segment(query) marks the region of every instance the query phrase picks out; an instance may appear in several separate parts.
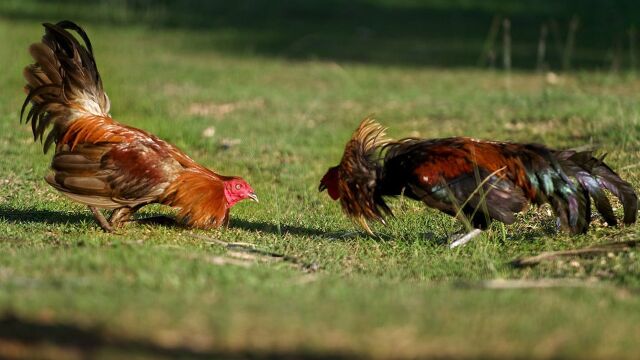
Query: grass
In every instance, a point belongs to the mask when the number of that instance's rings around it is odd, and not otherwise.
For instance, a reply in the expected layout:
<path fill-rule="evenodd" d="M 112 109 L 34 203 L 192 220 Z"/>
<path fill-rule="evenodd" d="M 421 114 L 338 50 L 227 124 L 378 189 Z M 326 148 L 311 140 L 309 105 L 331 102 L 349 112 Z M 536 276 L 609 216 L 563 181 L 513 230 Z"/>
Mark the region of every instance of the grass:
<path fill-rule="evenodd" d="M 216 50 L 216 44 L 229 41 L 224 31 L 83 24 L 91 37 L 115 119 L 152 132 L 182 148 L 199 161 L 221 173 L 242 175 L 254 186 L 262 201 L 258 204 L 246 202 L 233 207 L 231 229 L 205 232 L 159 226 L 132 225 L 117 235 L 101 233 L 86 209 L 63 198 L 42 181 L 50 159 L 32 139 L 29 127 L 17 122 L 23 99 L 21 69 L 29 60 L 25 47 L 42 36 L 42 28 L 32 20 L 0 16 L 0 69 L 0 117 L 0 313 L 0 355 L 7 357 L 183 357 L 187 358 L 300 357 L 633 358 L 640 350 L 637 324 L 640 320 L 640 268 L 637 250 L 584 259 L 555 261 L 530 269 L 513 269 L 507 263 L 517 256 L 637 238 L 638 227 L 606 228 L 597 218 L 588 235 L 570 236 L 555 233 L 554 221 L 546 208 L 529 210 L 512 226 L 495 225 L 481 237 L 454 251 L 444 246 L 449 235 L 461 229 L 458 222 L 409 200 L 392 201 L 397 217 L 387 227 L 375 226 L 378 237 L 366 236 L 344 217 L 337 204 L 315 189 L 326 168 L 338 162 L 346 139 L 362 117 L 374 112 L 392 136 L 438 137 L 460 135 L 506 140 L 543 142 L 556 147 L 595 145 L 608 153 L 607 161 L 635 186 L 639 185 L 640 120 L 637 108 L 640 84 L 632 74 L 581 72 L 560 75 L 559 81 L 548 81 L 544 75 L 526 72 L 505 73 L 464 68 L 454 69 L 293 59 Z M 218 245 L 194 238 L 193 234 L 230 242 L 240 241 L 319 264 L 320 270 L 310 274 L 283 262 L 230 260 L 231 254 Z M 497 290 L 480 286 L 485 279 L 578 279 L 580 287 Z M 172 212 L 164 207 L 149 207 L 140 216 Z"/>

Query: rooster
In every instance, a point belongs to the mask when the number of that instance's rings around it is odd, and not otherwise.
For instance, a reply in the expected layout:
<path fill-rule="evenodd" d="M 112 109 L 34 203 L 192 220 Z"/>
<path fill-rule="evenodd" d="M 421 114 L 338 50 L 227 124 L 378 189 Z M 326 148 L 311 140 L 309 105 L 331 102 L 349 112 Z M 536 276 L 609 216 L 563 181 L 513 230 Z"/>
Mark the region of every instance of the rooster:
<path fill-rule="evenodd" d="M 24 122 L 31 122 L 34 140 L 44 141 L 44 153 L 54 144 L 55 149 L 50 172 L 45 178 L 48 183 L 68 198 L 88 206 L 101 228 L 109 233 L 127 222 L 136 211 L 147 204 L 158 203 L 179 209 L 177 219 L 189 226 L 199 228 L 226 226 L 229 221 L 229 209 L 243 198 L 259 201 L 251 186 L 240 177 L 220 175 L 198 164 L 178 148 L 143 130 L 118 123 L 109 115 L 110 101 L 103 89 L 101 78 L 97 68 L 91 43 L 85 31 L 73 22 L 62 21 L 56 24 L 44 24 L 45 34 L 41 42 L 32 44 L 29 51 L 35 62 L 24 69 L 26 98 L 21 111 L 21 120 L 27 107 L 31 105 Z M 101 209 L 112 210 L 108 221 Z M 83 45 L 70 31 L 75 31 L 83 41 Z"/>
<path fill-rule="evenodd" d="M 347 144 L 340 164 L 329 169 L 320 181 L 319 191 L 327 190 L 332 199 L 339 200 L 345 213 L 359 223 L 368 233 L 372 233 L 367 221 L 376 220 L 384 223 L 384 217 L 393 213 L 383 198 L 401 195 L 424 203 L 445 213 L 468 221 L 474 230 L 455 243 L 460 244 L 469 240 L 496 219 L 508 225 L 515 221 L 515 214 L 524 210 L 530 202 L 537 205 L 550 204 L 557 217 L 560 228 L 572 234 L 585 233 L 591 220 L 591 200 L 608 225 L 616 225 L 617 221 L 605 191 L 609 191 L 619 199 L 624 208 L 623 223 L 628 224 L 635 223 L 637 210 L 637 196 L 633 188 L 600 159 L 594 157 L 590 151 L 552 150 L 542 145 L 478 140 L 464 137 L 437 139 L 407 138 L 395 141 L 385 138 L 385 128 L 368 118 L 363 120 Z"/>

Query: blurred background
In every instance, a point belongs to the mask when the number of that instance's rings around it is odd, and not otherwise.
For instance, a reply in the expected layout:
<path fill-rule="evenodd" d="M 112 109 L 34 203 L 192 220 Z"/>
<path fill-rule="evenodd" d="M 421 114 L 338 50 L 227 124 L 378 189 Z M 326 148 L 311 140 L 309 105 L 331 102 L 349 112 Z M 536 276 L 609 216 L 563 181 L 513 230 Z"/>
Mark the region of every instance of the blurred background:
<path fill-rule="evenodd" d="M 633 0 L 592 0 L 570 1 L 542 0 L 368 0 L 281 1 L 259 0 L 217 1 L 193 0 L 73 0 L 59 1 L 37 0 L 5 0 L 0 3 L 0 17 L 48 22 L 67 17 L 81 23 L 143 26 L 149 28 L 172 28 L 211 34 L 210 38 L 199 36 L 184 47 L 213 48 L 217 51 L 292 59 L 309 59 L 416 66 L 455 67 L 485 67 L 548 70 L 554 71 L 574 69 L 635 70 L 638 65 L 637 49 L 640 2 Z"/>

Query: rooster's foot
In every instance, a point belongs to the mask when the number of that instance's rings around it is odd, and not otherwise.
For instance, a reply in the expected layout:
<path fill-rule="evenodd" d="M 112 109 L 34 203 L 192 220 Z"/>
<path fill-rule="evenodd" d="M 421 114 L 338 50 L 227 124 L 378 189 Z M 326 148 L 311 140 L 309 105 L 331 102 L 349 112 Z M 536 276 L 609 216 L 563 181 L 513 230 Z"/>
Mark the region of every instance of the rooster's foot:
<path fill-rule="evenodd" d="M 111 214 L 109 218 L 109 222 L 113 228 L 119 228 L 129 222 L 131 217 L 137 209 L 137 208 L 126 207 L 122 207 L 114 210 Z"/>
<path fill-rule="evenodd" d="M 113 232 L 113 228 L 111 225 L 97 207 L 89 206 L 89 208 L 93 214 L 100 227 L 106 232 L 112 233 Z"/>
<path fill-rule="evenodd" d="M 449 244 L 449 248 L 452 249 L 459 246 L 463 245 L 467 243 L 482 233 L 482 229 L 474 229 L 469 232 L 465 234 L 457 234 L 452 236 L 451 240 L 454 240 Z"/>

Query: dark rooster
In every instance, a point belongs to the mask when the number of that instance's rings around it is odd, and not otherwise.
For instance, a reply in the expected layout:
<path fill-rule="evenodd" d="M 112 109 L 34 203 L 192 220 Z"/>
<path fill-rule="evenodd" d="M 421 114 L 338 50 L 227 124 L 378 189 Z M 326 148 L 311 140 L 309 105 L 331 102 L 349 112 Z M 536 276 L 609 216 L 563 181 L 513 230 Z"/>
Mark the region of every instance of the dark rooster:
<path fill-rule="evenodd" d="M 523 211 L 529 203 L 540 205 L 549 203 L 557 216 L 560 228 L 573 234 L 586 232 L 591 220 L 591 200 L 608 225 L 616 225 L 617 221 L 605 192 L 607 190 L 617 197 L 624 207 L 623 223 L 630 224 L 636 221 L 637 197 L 633 188 L 600 159 L 594 157 L 590 151 L 557 151 L 538 144 L 522 144 L 505 142 L 485 141 L 462 137 L 435 139 L 408 138 L 392 141 L 385 138 L 385 129 L 371 119 L 364 119 L 347 144 L 340 164 L 329 169 L 320 182 L 319 191 L 327 189 L 330 196 L 341 203 L 343 210 L 371 233 L 367 220 L 384 221 L 384 214 L 393 215 L 383 197 L 402 195 L 423 202 L 450 215 L 465 219 L 476 229 L 485 229 L 493 219 L 508 224 L 514 223 L 516 213 Z M 470 233 L 474 236 L 478 234 L 477 230 Z"/>
<path fill-rule="evenodd" d="M 56 24 L 44 24 L 45 34 L 41 42 L 32 44 L 29 50 L 35 62 L 24 69 L 27 96 L 21 111 L 21 120 L 28 105 L 32 105 L 26 116 L 26 122 L 31 122 L 34 139 L 44 140 L 44 153 L 55 143 L 55 152 L 51 165 L 51 171 L 45 178 L 48 183 L 70 199 L 88 205 L 99 224 L 106 231 L 111 231 L 126 222 L 135 211 L 148 204 L 157 203 L 168 205 L 179 209 L 178 218 L 191 227 L 210 228 L 228 224 L 230 208 L 239 201 L 248 198 L 257 201 L 257 197 L 249 184 L 240 177 L 222 176 L 200 165 L 176 147 L 145 131 L 121 124 L 112 119 L 109 114 L 110 102 L 103 88 L 88 36 L 79 26 L 69 21 L 63 21 Z M 113 209 L 108 221 L 100 209 Z M 83 41 L 83 46 L 68 30 L 75 31 Z"/>

